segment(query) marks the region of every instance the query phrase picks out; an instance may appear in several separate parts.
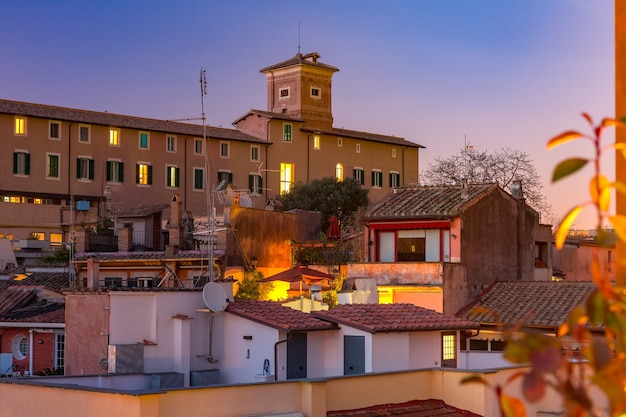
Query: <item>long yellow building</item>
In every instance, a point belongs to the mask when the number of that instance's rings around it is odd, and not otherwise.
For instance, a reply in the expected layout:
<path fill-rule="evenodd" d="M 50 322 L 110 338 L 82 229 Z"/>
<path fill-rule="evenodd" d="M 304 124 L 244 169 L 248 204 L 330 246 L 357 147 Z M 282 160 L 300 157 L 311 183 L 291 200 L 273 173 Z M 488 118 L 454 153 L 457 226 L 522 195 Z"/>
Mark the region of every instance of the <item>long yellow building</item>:
<path fill-rule="evenodd" d="M 370 199 L 376 201 L 395 187 L 417 183 L 420 145 L 398 137 L 334 128 L 332 124 L 332 76 L 338 69 L 319 61 L 319 53 L 299 54 L 295 57 L 260 70 L 267 77 L 268 101 L 267 110 L 251 110 L 235 121 L 235 130 L 99 112 L 4 100 L 0 100 L 0 137 L 4 148 L 0 155 L 0 236 L 21 240 L 33 232 L 40 238 L 65 242 L 70 225 L 90 225 L 109 215 L 109 210 L 132 208 L 140 205 L 169 202 L 172 194 L 180 194 L 185 209 L 195 216 L 206 216 L 208 194 L 224 179 L 234 191 L 245 191 L 250 205 L 263 208 L 268 201 L 290 190 L 295 183 L 331 176 L 341 179 L 354 176 L 370 193 Z"/>

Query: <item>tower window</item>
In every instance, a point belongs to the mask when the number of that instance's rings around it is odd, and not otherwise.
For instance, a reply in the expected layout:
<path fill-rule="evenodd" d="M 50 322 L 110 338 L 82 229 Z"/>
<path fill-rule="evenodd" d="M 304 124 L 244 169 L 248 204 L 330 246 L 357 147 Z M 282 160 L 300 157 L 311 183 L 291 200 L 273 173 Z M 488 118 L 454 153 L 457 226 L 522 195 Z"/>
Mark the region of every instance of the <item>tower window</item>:
<path fill-rule="evenodd" d="M 290 96 L 290 88 L 288 87 L 284 87 L 286 88 L 280 88 L 279 91 L 279 96 L 281 99 L 284 98 L 289 98 Z"/>
<path fill-rule="evenodd" d="M 315 99 L 320 99 L 321 97 L 321 90 L 317 87 L 311 87 L 311 97 Z"/>

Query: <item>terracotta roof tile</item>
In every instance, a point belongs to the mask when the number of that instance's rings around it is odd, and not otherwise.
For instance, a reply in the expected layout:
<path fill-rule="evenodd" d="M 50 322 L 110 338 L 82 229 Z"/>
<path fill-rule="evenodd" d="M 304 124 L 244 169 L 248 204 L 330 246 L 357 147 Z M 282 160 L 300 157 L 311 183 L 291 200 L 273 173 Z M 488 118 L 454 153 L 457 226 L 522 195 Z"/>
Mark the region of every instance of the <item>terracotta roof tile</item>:
<path fill-rule="evenodd" d="M 462 198 L 460 185 L 424 186 L 406 187 L 398 188 L 368 209 L 365 215 L 365 219 L 431 218 L 444 218 L 458 215 L 467 207 L 481 198 L 489 192 L 500 189 L 498 185 L 494 184 L 472 184 L 468 185 L 467 198 Z"/>
<path fill-rule="evenodd" d="M 461 310 L 457 316 L 485 324 L 523 325 L 531 327 L 545 327 L 554 328 L 565 322 L 571 310 L 586 300 L 595 288 L 595 284 L 591 282 L 555 282 L 533 281 L 514 281 L 512 282 L 497 282 L 489 288 L 473 302 Z"/>
<path fill-rule="evenodd" d="M 63 121 L 70 121 L 82 123 L 152 131 L 186 135 L 198 137 L 203 137 L 203 127 L 200 125 L 122 115 L 113 113 L 92 111 L 46 105 L 0 99 L 0 113 L 46 118 Z M 266 142 L 237 130 L 207 126 L 206 133 L 209 138 L 236 140 L 248 142 Z"/>
<path fill-rule="evenodd" d="M 40 286 L 13 286 L 0 291 L 0 321 L 4 323 L 8 321 L 50 323 L 64 323 L 64 302 L 60 301 L 60 297 L 47 298 L 45 290 Z"/>
<path fill-rule="evenodd" d="M 272 119 L 284 120 L 288 121 L 299 122 L 304 122 L 304 120 L 299 118 L 294 117 L 281 113 L 266 111 L 256 109 L 252 109 L 234 121 L 233 124 L 235 125 L 247 117 L 253 115 L 258 115 Z"/>
<path fill-rule="evenodd" d="M 135 261 L 148 260 L 165 262 L 169 260 L 193 260 L 205 258 L 207 257 L 207 251 L 189 250 L 187 251 L 179 251 L 177 254 L 167 255 L 165 251 L 144 251 L 122 252 L 83 252 L 76 254 L 74 261 L 79 263 L 84 262 L 93 257 L 101 261 Z M 219 255 L 219 250 L 215 252 Z"/>
<path fill-rule="evenodd" d="M 328 69 L 334 71 L 339 71 L 339 69 L 333 66 L 316 61 L 320 58 L 320 54 L 316 52 L 312 52 L 304 55 L 300 53 L 298 53 L 293 57 L 287 60 L 281 62 L 261 69 L 260 72 L 262 73 L 277 69 L 289 67 L 299 65 L 305 65 L 319 68 L 323 68 Z"/>
<path fill-rule="evenodd" d="M 338 136 L 383 143 L 394 144 L 414 148 L 425 148 L 424 146 L 408 141 L 403 138 L 394 136 L 377 134 L 373 133 L 345 129 L 335 128 L 328 130 L 313 128 L 302 128 L 302 131 L 309 132 L 319 132 L 323 134 Z"/>
<path fill-rule="evenodd" d="M 142 205 L 126 209 L 121 209 L 116 211 L 115 214 L 116 217 L 132 218 L 141 217 L 145 217 L 162 211 L 171 205 L 167 203 L 154 203 L 156 204 Z"/>
<path fill-rule="evenodd" d="M 450 417 L 480 417 L 479 415 L 471 412 L 453 407 L 440 400 L 430 399 L 426 400 L 415 400 L 403 403 L 379 405 L 360 409 L 336 411 L 328 411 L 326 417 L 378 417 L 387 416 L 410 417 L 429 417 L 433 416 Z"/>
<path fill-rule="evenodd" d="M 325 320 L 363 330 L 371 333 L 395 331 L 417 331 L 438 330 L 471 329 L 477 328 L 477 324 L 469 320 L 448 315 L 410 304 L 350 304 L 348 305 L 340 305 L 331 310 L 310 312 L 312 316 Z"/>
<path fill-rule="evenodd" d="M 38 286 L 42 288 L 59 291 L 69 285 L 69 272 L 25 272 L 26 277 L 17 281 L 14 277 L 8 280 L 0 280 L 0 293 L 5 289 L 11 286 Z"/>
<path fill-rule="evenodd" d="M 226 311 L 230 313 L 277 329 L 289 331 L 295 331 L 328 330 L 336 328 L 334 324 L 316 318 L 309 314 L 287 307 L 285 307 L 278 303 L 266 301 L 236 301 L 228 304 Z"/>

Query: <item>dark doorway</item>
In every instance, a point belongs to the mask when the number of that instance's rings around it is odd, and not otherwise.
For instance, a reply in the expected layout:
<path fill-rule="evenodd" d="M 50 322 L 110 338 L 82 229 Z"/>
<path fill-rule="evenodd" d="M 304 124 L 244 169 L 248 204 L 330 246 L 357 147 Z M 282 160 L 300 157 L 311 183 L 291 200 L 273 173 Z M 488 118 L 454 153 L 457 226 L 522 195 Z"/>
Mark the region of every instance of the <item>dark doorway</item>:
<path fill-rule="evenodd" d="M 307 377 L 307 333 L 294 333 L 287 342 L 287 379 L 298 379 Z"/>
<path fill-rule="evenodd" d="M 344 375 L 352 375 L 365 373 L 365 336 L 344 336 Z"/>

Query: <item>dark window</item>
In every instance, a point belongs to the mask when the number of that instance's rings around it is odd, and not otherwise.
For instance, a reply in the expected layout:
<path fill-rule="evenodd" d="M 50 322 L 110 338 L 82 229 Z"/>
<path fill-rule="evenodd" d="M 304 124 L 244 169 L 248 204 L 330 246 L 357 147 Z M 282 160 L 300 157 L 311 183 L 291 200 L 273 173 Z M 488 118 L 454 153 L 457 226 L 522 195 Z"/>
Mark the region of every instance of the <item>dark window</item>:
<path fill-rule="evenodd" d="M 61 138 L 60 137 L 59 123 L 53 122 L 51 122 L 50 125 L 50 138 L 57 139 Z"/>
<path fill-rule="evenodd" d="M 488 351 L 489 342 L 488 340 L 476 339 L 470 339 L 470 350 L 475 351 Z"/>
<path fill-rule="evenodd" d="M 419 261 L 421 262 L 425 261 L 425 243 L 426 239 L 423 237 L 415 237 L 411 238 L 398 238 L 397 243 L 397 258 L 398 262 L 415 261 Z"/>
<path fill-rule="evenodd" d="M 201 169 L 194 169 L 194 187 L 192 187 L 196 190 L 200 190 L 204 189 L 204 171 Z"/>
<path fill-rule="evenodd" d="M 231 172 L 223 171 L 218 171 L 218 178 L 217 182 L 219 183 L 224 180 L 226 180 L 228 184 L 232 184 L 233 182 L 233 175 Z"/>
<path fill-rule="evenodd" d="M 105 287 L 121 287 L 122 285 L 122 278 L 120 277 L 106 277 L 105 280 Z"/>
<path fill-rule="evenodd" d="M 498 340 L 491 340 L 491 351 L 504 351 L 506 345 L 506 341 Z"/>
<path fill-rule="evenodd" d="M 13 173 L 20 175 L 30 175 L 30 154 L 23 152 L 14 152 L 13 163 L 14 161 L 13 168 Z"/>
<path fill-rule="evenodd" d="M 76 175 L 78 179 L 83 179 L 94 180 L 94 160 L 89 158 L 77 158 L 77 170 Z"/>

